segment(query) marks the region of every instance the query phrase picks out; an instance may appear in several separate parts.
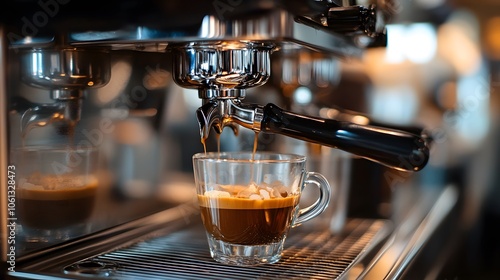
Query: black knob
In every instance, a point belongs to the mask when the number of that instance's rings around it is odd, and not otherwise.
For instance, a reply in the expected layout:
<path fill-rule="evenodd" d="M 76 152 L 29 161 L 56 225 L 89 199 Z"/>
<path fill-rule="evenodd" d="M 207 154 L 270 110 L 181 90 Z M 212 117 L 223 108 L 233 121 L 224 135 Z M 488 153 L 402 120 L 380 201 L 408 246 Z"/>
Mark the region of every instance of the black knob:
<path fill-rule="evenodd" d="M 328 28 L 335 32 L 344 34 L 363 33 L 369 36 L 374 36 L 376 33 L 376 18 L 377 20 L 375 5 L 371 5 L 367 8 L 363 6 L 333 7 L 329 9 L 326 17 Z"/>

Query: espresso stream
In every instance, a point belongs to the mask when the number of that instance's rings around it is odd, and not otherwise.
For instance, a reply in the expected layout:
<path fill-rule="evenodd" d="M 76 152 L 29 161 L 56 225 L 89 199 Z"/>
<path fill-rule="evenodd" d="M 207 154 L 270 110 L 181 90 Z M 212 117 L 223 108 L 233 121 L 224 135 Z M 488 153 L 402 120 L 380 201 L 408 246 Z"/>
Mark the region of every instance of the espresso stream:
<path fill-rule="evenodd" d="M 274 243 L 281 241 L 285 236 L 291 225 L 294 214 L 299 201 L 299 196 L 295 195 L 265 199 L 252 199 L 236 197 L 215 197 L 203 195 L 198 195 L 198 198 L 202 220 L 206 230 L 210 234 L 216 239 L 233 244 L 246 245 L 262 245 Z M 258 132 L 255 132 L 252 154 L 250 161 L 254 161 L 258 143 Z M 217 143 L 218 151 L 220 154 L 220 135 L 217 134 Z M 205 153 L 207 153 L 206 144 L 206 139 L 201 138 Z M 231 188 L 231 186 L 226 186 L 226 188 Z"/>
<path fill-rule="evenodd" d="M 234 244 L 245 245 L 261 245 L 279 242 L 286 234 L 291 225 L 294 212 L 300 198 L 294 195 L 282 198 L 276 198 L 257 200 L 233 197 L 210 197 L 203 195 L 198 195 L 198 197 L 203 223 L 206 229 L 215 239 Z"/>

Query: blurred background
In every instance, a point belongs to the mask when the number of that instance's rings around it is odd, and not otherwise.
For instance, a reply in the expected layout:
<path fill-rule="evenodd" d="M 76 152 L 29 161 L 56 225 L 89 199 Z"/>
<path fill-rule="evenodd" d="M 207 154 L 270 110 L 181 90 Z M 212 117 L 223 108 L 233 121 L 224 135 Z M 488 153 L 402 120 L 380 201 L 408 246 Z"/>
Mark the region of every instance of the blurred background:
<path fill-rule="evenodd" d="M 400 125 L 418 123 L 428 129 L 434 140 L 429 166 L 415 179 L 426 188 L 440 188 L 451 184 L 460 189 L 456 209 L 452 213 L 454 222 L 441 226 L 449 229 L 441 241 L 447 244 L 441 250 L 428 253 L 440 255 L 436 260 L 443 265 L 427 275 L 429 279 L 496 279 L 500 274 L 500 243 L 498 239 L 500 219 L 500 151 L 498 143 L 500 136 L 499 110 L 500 78 L 500 1 L 490 0 L 473 1 L 467 0 L 401 0 L 395 21 L 388 26 L 388 43 L 386 48 L 368 50 L 360 63 L 341 63 L 342 77 L 335 92 L 339 106 L 349 109 L 363 111 L 379 120 Z M 353 94 L 364 95 L 366 102 L 342 103 L 342 97 Z M 352 195 L 350 202 L 351 215 L 361 214 L 355 208 L 357 199 Z M 432 246 L 438 247 L 444 243 L 431 241 Z M 354 189 L 365 182 L 350 185 Z M 399 190 L 392 188 L 394 196 L 398 195 Z M 400 185 L 409 184 L 403 180 Z"/>

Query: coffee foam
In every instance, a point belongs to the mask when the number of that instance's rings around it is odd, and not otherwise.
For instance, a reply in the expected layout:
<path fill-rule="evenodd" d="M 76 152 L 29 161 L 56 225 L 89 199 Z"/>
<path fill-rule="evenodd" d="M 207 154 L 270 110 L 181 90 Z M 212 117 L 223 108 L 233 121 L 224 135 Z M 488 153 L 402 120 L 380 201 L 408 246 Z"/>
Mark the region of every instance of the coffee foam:
<path fill-rule="evenodd" d="M 255 182 L 247 186 L 241 185 L 216 185 L 208 187 L 211 190 L 204 193 L 205 196 L 210 197 L 229 197 L 242 198 L 254 200 L 281 198 L 287 197 L 289 194 L 285 186 L 279 181 L 276 181 L 269 184 L 265 183 L 258 185 Z"/>
<path fill-rule="evenodd" d="M 88 196 L 95 194 L 98 183 L 98 181 L 96 177 L 92 175 L 72 175 L 68 174 L 56 175 L 43 175 L 40 173 L 36 172 L 25 178 L 20 178 L 17 189 L 19 197 L 28 199 L 45 200 L 58 200 Z"/>
<path fill-rule="evenodd" d="M 294 207 L 298 204 L 299 200 L 299 195 L 293 195 L 286 197 L 275 198 L 267 199 L 252 199 L 232 197 L 211 197 L 203 195 L 198 195 L 198 200 L 201 207 L 213 208 L 226 209 L 267 209 L 288 207 L 292 206 Z"/>
<path fill-rule="evenodd" d="M 262 209 L 271 208 L 277 208 L 290 206 L 298 203 L 298 195 L 289 194 L 285 186 L 280 181 L 275 181 L 269 184 L 263 182 L 259 185 L 253 183 L 247 186 L 241 185 L 216 185 L 209 187 L 211 191 L 206 191 L 203 195 L 199 195 L 200 206 L 234 209 L 251 209 L 258 208 Z"/>

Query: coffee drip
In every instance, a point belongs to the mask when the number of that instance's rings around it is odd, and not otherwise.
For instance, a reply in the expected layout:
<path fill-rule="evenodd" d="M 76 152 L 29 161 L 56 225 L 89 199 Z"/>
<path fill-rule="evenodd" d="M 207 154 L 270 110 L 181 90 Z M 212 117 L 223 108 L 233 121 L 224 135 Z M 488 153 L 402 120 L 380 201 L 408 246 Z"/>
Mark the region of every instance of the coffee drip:
<path fill-rule="evenodd" d="M 419 171 L 426 165 L 429 157 L 429 147 L 423 136 L 414 132 L 379 126 L 356 124 L 341 120 L 325 119 L 298 114 L 284 110 L 273 104 L 261 105 L 243 103 L 247 88 L 263 85 L 270 77 L 270 54 L 278 49 L 272 44 L 245 42 L 216 42 L 212 43 L 194 43 L 173 47 L 175 65 L 173 71 L 174 81 L 182 87 L 198 89 L 199 96 L 203 101 L 203 105 L 196 111 L 200 129 L 201 142 L 205 143 L 212 128 L 220 135 L 225 127 L 229 127 L 237 134 L 239 125 L 256 132 L 275 133 L 339 149 L 401 171 Z"/>

